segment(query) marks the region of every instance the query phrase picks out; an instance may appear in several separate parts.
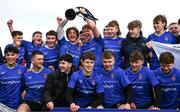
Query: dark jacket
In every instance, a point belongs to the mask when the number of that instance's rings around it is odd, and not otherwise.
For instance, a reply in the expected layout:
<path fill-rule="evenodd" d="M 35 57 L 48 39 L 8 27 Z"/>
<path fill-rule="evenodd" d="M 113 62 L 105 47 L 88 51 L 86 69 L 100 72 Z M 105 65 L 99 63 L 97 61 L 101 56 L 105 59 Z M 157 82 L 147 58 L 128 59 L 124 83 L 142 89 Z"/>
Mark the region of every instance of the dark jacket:
<path fill-rule="evenodd" d="M 180 36 L 179 34 L 176 38 L 176 44 L 180 44 Z"/>
<path fill-rule="evenodd" d="M 59 71 L 57 71 L 53 73 L 48 75 L 47 79 L 45 83 L 43 94 L 43 99 L 45 104 L 51 101 L 53 102 L 55 107 L 66 107 L 68 106 L 65 98 L 65 94 L 68 87 L 68 81 L 72 73 L 71 71 L 69 74 L 66 74 Z"/>
<path fill-rule="evenodd" d="M 3 64 L 4 63 L 4 59 L 2 53 L 1 46 L 0 49 L 0 64 Z"/>
<path fill-rule="evenodd" d="M 127 35 L 127 39 L 126 37 L 122 42 L 122 50 L 121 48 L 123 59 L 124 57 L 123 67 L 121 68 L 126 69 L 128 67 L 130 67 L 130 63 L 129 58 L 130 55 L 133 50 L 138 50 L 144 55 L 145 61 L 144 66 L 147 66 L 147 60 L 146 58 L 149 53 L 149 50 L 146 46 L 147 39 L 141 36 L 137 38 L 132 38 L 128 36 L 130 35 Z"/>

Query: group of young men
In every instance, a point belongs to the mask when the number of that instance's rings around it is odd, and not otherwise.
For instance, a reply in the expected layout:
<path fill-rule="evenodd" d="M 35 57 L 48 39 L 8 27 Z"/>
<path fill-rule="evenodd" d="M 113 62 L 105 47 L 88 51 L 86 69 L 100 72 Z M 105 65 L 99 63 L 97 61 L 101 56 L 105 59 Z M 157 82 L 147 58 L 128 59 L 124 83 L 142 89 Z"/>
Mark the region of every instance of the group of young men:
<path fill-rule="evenodd" d="M 107 108 L 130 109 L 151 109 L 155 110 L 164 109 L 176 109 L 180 108 L 180 70 L 173 68 L 173 65 L 175 58 L 170 52 L 165 52 L 160 55 L 159 61 L 153 49 L 150 40 L 165 43 L 177 43 L 176 38 L 170 33 L 165 31 L 167 21 L 165 17 L 161 15 L 157 15 L 153 21 L 155 32 L 151 35 L 147 39 L 143 37 L 141 29 L 142 24 L 139 20 L 131 21 L 128 25 L 129 31 L 126 38 L 118 37 L 121 33 L 118 22 L 116 21 L 112 21 L 108 23 L 107 27 L 109 31 L 102 38 L 96 26 L 95 22 L 86 18 L 87 24 L 82 27 L 82 33 L 80 34 L 76 27 L 71 27 L 66 30 L 67 41 L 63 33 L 63 28 L 68 21 L 67 19 L 63 20 L 59 17 L 57 19 L 58 25 L 57 32 L 51 30 L 46 33 L 46 43 L 43 43 L 42 38 L 42 33 L 38 31 L 34 32 L 33 35 L 32 42 L 29 42 L 22 39 L 23 32 L 13 30 L 13 20 L 8 21 L 8 26 L 11 32 L 13 40 L 13 44 L 10 44 L 5 47 L 4 53 L 5 63 L 1 57 L 1 61 L 4 64 L 0 65 L 0 110 L 5 111 L 16 111 L 20 112 L 39 111 L 45 111 L 52 110 L 56 107 L 70 107 L 70 110 L 74 112 L 82 108 Z M 150 64 L 150 68 L 146 67 L 148 61 Z"/>

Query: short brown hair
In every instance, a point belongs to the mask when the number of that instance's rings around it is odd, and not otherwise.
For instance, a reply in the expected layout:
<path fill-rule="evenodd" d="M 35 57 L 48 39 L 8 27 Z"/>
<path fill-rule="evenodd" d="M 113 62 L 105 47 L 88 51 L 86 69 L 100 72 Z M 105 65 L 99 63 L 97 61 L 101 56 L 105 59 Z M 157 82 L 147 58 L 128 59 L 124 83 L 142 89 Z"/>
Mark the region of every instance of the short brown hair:
<path fill-rule="evenodd" d="M 163 52 L 165 53 L 161 53 L 159 59 L 160 63 L 163 64 L 173 64 L 174 62 L 174 57 L 172 53 L 168 52 Z"/>
<path fill-rule="evenodd" d="M 113 20 L 109 22 L 107 26 L 112 27 L 117 26 L 118 30 L 117 35 L 121 35 L 121 33 L 120 29 L 119 24 L 116 20 Z"/>
<path fill-rule="evenodd" d="M 137 27 L 142 28 L 142 23 L 138 20 L 134 20 L 129 23 L 128 24 L 127 28 L 130 29 L 136 28 Z"/>
<path fill-rule="evenodd" d="M 166 28 L 167 26 L 167 20 L 165 16 L 163 15 L 158 15 L 153 19 L 153 23 L 157 23 L 158 21 L 162 21 L 160 22 L 165 23 L 164 29 L 168 29 Z"/>
<path fill-rule="evenodd" d="M 58 33 L 53 30 L 48 31 L 46 34 L 46 38 L 48 34 L 49 35 L 52 35 L 56 37 L 56 39 L 58 39 L 57 34 Z"/>
<path fill-rule="evenodd" d="M 138 50 L 133 50 L 131 53 L 129 58 L 130 62 L 134 62 L 140 60 L 144 60 L 144 55 Z"/>
<path fill-rule="evenodd" d="M 41 34 L 41 35 L 43 34 L 39 31 L 35 31 L 32 35 L 34 38 L 35 34 Z"/>
<path fill-rule="evenodd" d="M 24 34 L 20 31 L 13 31 L 11 34 L 13 38 L 18 35 L 21 36 Z"/>
<path fill-rule="evenodd" d="M 82 31 L 87 29 L 94 30 L 87 24 L 82 27 Z"/>
<path fill-rule="evenodd" d="M 96 59 L 95 55 L 91 52 L 87 52 L 85 53 L 81 56 L 81 60 L 84 61 L 87 59 L 95 61 Z"/>
<path fill-rule="evenodd" d="M 109 51 L 104 51 L 102 55 L 102 59 L 109 59 L 114 58 L 114 56 L 113 52 Z"/>

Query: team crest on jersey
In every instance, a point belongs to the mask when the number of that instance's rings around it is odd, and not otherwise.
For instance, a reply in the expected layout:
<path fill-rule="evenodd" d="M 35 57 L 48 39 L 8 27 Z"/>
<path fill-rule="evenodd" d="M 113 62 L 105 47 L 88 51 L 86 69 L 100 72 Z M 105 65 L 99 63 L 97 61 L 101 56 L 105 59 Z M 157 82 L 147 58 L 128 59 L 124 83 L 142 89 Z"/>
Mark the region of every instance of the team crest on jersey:
<path fill-rule="evenodd" d="M 140 74 L 138 78 L 141 79 L 142 79 L 142 74 Z"/>
<path fill-rule="evenodd" d="M 46 80 L 47 78 L 47 74 L 45 74 L 43 75 Z"/>
<path fill-rule="evenodd" d="M 92 85 L 95 85 L 96 84 L 95 80 L 92 80 Z"/>
<path fill-rule="evenodd" d="M 112 78 L 114 78 L 114 74 L 112 72 L 111 77 Z"/>
<path fill-rule="evenodd" d="M 165 39 L 167 42 L 169 40 L 168 36 L 166 36 Z"/>
<path fill-rule="evenodd" d="M 118 43 L 120 46 L 122 42 L 120 41 Z"/>
<path fill-rule="evenodd" d="M 19 69 L 18 68 L 17 72 L 20 76 L 22 73 L 23 72 Z"/>
<path fill-rule="evenodd" d="M 176 78 L 174 74 L 171 79 L 174 81 L 176 80 Z"/>

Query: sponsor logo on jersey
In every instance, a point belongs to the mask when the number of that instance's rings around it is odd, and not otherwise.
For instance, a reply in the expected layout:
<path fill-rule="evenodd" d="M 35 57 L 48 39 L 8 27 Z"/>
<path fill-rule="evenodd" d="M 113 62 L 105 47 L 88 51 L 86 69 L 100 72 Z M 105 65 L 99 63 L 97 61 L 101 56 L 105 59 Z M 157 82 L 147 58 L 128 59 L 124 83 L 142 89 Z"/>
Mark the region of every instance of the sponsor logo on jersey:
<path fill-rule="evenodd" d="M 171 79 L 174 81 L 176 80 L 176 78 L 174 74 Z"/>
<path fill-rule="evenodd" d="M 33 76 L 28 76 L 28 79 L 31 79 L 32 77 Z"/>
<path fill-rule="evenodd" d="M 5 74 L 7 72 L 4 71 L 2 72 L 1 73 L 1 74 Z"/>

